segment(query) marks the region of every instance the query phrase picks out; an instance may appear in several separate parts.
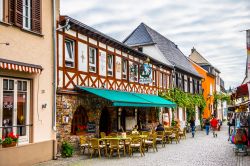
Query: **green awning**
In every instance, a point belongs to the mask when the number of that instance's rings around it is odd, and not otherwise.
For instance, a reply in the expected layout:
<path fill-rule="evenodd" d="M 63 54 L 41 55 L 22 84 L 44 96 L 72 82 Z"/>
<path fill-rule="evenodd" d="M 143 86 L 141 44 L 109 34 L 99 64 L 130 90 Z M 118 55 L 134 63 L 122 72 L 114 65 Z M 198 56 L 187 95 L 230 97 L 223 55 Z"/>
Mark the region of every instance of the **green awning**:
<path fill-rule="evenodd" d="M 135 107 L 166 107 L 171 108 L 176 107 L 176 104 L 168 100 L 167 100 L 155 95 L 141 94 L 137 93 L 127 92 L 113 90 L 103 89 L 91 88 L 87 87 L 77 86 L 78 89 L 82 91 L 86 91 L 93 94 L 111 101 L 113 106 L 119 106 L 124 107 L 122 106 Z"/>

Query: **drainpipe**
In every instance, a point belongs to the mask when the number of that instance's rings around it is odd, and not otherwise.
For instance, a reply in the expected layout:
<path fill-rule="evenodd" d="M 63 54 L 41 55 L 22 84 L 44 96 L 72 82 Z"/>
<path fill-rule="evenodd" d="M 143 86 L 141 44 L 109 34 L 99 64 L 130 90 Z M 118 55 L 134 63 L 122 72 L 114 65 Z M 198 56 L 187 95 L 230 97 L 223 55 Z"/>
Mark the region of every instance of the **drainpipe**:
<path fill-rule="evenodd" d="M 53 103 L 52 120 L 52 128 L 55 133 L 56 131 L 56 95 L 57 77 L 56 79 L 57 66 L 56 59 L 57 61 L 56 52 L 56 0 L 53 0 L 53 6 L 52 10 L 53 16 L 52 15 L 53 23 L 53 30 L 52 28 L 53 34 L 52 32 L 53 38 Z M 57 155 L 56 157 L 57 151 L 57 139 L 53 140 L 53 159 L 57 159 Z"/>
<path fill-rule="evenodd" d="M 52 127 L 53 131 L 57 132 L 56 131 L 56 81 L 57 83 L 56 78 L 57 80 L 56 75 L 56 71 L 57 73 L 56 67 L 57 63 L 56 62 L 57 58 L 56 60 L 56 3 L 55 1 L 57 0 L 53 0 L 53 110 L 52 117 L 53 115 L 52 123 Z"/>

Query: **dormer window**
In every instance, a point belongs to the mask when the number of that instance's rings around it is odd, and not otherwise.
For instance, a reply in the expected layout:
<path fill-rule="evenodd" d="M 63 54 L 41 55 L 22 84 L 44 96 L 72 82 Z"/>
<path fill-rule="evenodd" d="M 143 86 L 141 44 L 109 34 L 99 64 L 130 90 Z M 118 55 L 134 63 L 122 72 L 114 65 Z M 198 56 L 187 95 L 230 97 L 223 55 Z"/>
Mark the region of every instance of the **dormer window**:
<path fill-rule="evenodd" d="M 66 39 L 65 42 L 65 66 L 67 67 L 71 67 L 72 69 L 75 65 L 75 42 L 72 40 Z"/>

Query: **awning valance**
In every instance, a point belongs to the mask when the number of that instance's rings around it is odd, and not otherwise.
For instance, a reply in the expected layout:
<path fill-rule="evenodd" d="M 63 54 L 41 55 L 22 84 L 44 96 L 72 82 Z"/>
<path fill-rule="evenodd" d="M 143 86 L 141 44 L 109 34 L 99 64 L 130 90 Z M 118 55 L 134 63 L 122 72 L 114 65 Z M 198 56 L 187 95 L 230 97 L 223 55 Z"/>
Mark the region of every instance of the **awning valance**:
<path fill-rule="evenodd" d="M 41 73 L 41 72 L 43 68 L 41 67 L 43 66 L 37 65 L 26 63 L 10 60 L 0 58 L 0 69 L 14 70 L 17 71 L 33 73 Z"/>
<path fill-rule="evenodd" d="M 107 99 L 107 100 L 111 101 L 113 106 L 118 106 L 125 107 L 123 106 L 132 107 L 166 107 L 171 108 L 176 107 L 176 104 L 168 100 L 167 100 L 155 95 L 141 94 L 137 93 L 127 92 L 112 90 L 104 89 L 100 89 L 85 87 L 77 86 L 77 89 L 91 93 L 103 98 Z"/>

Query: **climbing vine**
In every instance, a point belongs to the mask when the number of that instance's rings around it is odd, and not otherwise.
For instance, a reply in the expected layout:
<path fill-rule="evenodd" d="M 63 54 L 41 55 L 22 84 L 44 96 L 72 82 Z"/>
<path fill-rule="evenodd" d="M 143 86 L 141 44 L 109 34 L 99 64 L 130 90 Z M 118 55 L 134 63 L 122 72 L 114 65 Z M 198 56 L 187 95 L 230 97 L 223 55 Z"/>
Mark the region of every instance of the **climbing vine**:
<path fill-rule="evenodd" d="M 168 100 L 172 101 L 176 103 L 178 107 L 186 108 L 187 112 L 187 120 L 188 122 L 191 118 L 191 117 L 195 115 L 195 108 L 196 106 L 200 108 L 201 110 L 201 114 L 202 115 L 205 108 L 206 106 L 206 102 L 203 96 L 204 95 L 197 94 L 193 94 L 184 92 L 181 90 L 176 88 L 163 92 L 162 91 L 159 95 L 164 98 Z M 200 121 L 202 120 L 202 116 L 201 117 L 200 115 Z"/>

